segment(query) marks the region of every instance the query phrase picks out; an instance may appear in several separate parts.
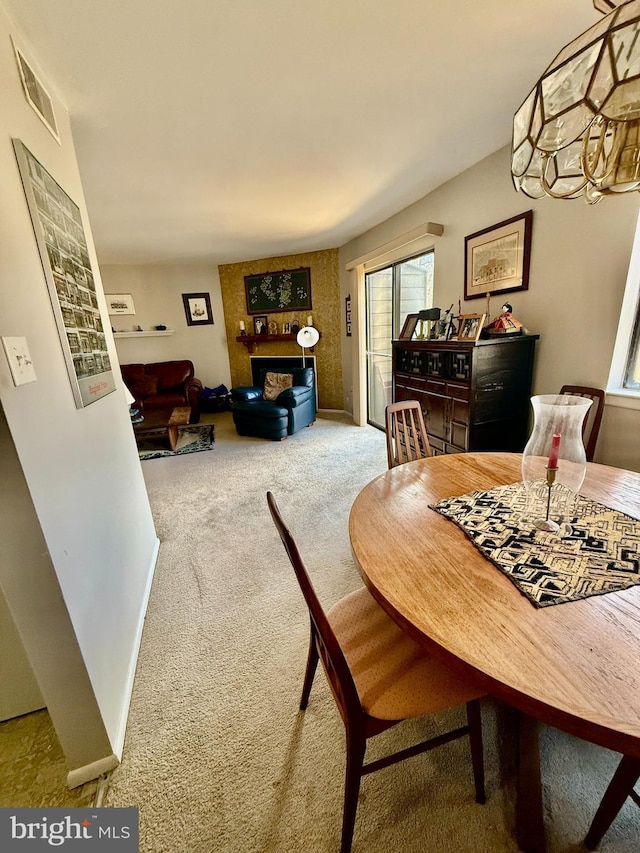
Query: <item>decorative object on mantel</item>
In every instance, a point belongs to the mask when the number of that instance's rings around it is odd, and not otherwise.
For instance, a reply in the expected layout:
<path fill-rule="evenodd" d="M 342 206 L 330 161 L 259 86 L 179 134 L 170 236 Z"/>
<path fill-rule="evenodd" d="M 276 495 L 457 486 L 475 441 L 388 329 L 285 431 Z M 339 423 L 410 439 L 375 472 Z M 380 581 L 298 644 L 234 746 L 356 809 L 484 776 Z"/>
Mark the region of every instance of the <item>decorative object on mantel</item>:
<path fill-rule="evenodd" d="M 243 336 L 246 336 L 246 332 L 245 323 L 242 319 L 239 323 L 240 334 Z"/>
<path fill-rule="evenodd" d="M 286 270 L 248 275 L 244 277 L 247 308 L 249 314 L 288 312 L 300 309 L 312 309 L 311 298 L 310 268 L 300 268 L 293 270 Z"/>
<path fill-rule="evenodd" d="M 553 197 L 567 199 L 582 196 L 590 204 L 600 201 L 604 195 L 625 193 L 640 189 L 640 38 L 640 0 L 594 0 L 595 9 L 609 14 L 562 49 L 545 71 L 514 117 L 513 126 L 511 171 L 515 188 L 531 198 Z"/>
<path fill-rule="evenodd" d="M 214 323 L 209 293 L 206 292 L 202 293 L 191 293 L 182 295 L 186 317 L 187 325 L 191 326 L 198 325 L 209 325 Z"/>
<path fill-rule="evenodd" d="M 465 237 L 465 299 L 482 298 L 489 294 L 524 290 L 528 290 L 533 211 L 530 210 Z"/>
<path fill-rule="evenodd" d="M 160 324 L 155 326 L 155 330 L 160 331 L 164 331 L 167 329 L 166 325 L 162 324 Z"/>
<path fill-rule="evenodd" d="M 254 326 L 254 333 L 256 336 L 268 333 L 267 332 L 267 327 L 268 319 L 266 315 L 261 315 L 253 318 Z"/>
<path fill-rule="evenodd" d="M 273 336 L 278 334 L 278 323 L 272 320 L 268 322 L 268 334 Z"/>

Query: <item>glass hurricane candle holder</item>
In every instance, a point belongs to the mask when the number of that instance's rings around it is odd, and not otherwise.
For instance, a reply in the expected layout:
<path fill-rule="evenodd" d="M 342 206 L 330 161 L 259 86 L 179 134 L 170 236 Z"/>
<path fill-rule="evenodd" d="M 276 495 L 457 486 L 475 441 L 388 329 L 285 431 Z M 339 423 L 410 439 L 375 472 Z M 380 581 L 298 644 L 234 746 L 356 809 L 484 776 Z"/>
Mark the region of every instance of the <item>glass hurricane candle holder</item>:
<path fill-rule="evenodd" d="M 586 470 L 586 457 L 582 434 L 583 422 L 592 401 L 586 398 L 568 395 L 539 395 L 531 398 L 534 415 L 534 426 L 522 457 L 522 477 L 526 492 L 526 504 L 521 522 L 540 530 L 567 534 L 571 532 L 570 520 L 573 513 L 576 496 L 583 483 Z"/>

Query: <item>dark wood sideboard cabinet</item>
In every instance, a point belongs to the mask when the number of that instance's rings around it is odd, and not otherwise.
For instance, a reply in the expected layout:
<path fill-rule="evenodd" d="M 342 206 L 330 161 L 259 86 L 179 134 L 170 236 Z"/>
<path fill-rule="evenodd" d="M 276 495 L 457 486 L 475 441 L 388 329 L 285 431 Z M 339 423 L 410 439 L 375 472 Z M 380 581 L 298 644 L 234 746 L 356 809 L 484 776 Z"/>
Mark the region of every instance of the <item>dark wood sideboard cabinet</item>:
<path fill-rule="evenodd" d="M 411 341 L 399 340 L 393 342 L 393 401 L 418 400 L 424 413 L 425 422 L 433 452 L 437 454 L 471 451 L 522 451 L 527 440 L 535 343 L 539 335 L 519 335 L 510 337 L 475 341 Z"/>

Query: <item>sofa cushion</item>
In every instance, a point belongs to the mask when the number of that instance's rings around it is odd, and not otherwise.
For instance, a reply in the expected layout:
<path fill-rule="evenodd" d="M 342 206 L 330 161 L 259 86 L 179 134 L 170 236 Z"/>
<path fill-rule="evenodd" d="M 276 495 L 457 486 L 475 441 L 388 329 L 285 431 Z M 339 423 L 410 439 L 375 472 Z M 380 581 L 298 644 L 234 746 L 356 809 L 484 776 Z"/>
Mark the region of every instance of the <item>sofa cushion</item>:
<path fill-rule="evenodd" d="M 181 388 L 187 380 L 194 376 L 193 362 L 186 360 L 150 363 L 145 366 L 145 371 L 148 376 L 155 376 L 158 380 L 158 392 Z"/>
<path fill-rule="evenodd" d="M 129 387 L 129 383 L 137 379 L 143 379 L 145 376 L 145 364 L 124 364 L 120 365 L 122 377 L 127 387 Z"/>
<path fill-rule="evenodd" d="M 269 372 L 266 373 L 265 378 L 263 394 L 265 400 L 274 401 L 278 398 L 279 394 L 286 389 L 291 388 L 293 384 L 293 373 Z"/>
<path fill-rule="evenodd" d="M 288 416 L 288 409 L 271 402 L 262 400 L 249 402 L 234 401 L 232 405 L 232 410 L 234 414 L 234 421 L 237 415 L 240 419 L 247 418 L 252 420 L 264 418 L 267 419 L 273 419 L 284 418 L 286 424 Z"/>
<path fill-rule="evenodd" d="M 125 382 L 131 393 L 137 400 L 157 394 L 158 388 L 158 378 L 154 376 L 142 376 L 135 378 L 131 378 Z"/>

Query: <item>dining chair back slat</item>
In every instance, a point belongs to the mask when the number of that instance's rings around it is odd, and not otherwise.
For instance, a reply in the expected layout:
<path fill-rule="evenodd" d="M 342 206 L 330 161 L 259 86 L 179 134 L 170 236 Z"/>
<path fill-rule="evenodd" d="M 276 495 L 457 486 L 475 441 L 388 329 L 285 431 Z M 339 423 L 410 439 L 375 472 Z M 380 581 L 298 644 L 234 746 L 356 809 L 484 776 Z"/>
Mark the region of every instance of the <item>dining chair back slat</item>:
<path fill-rule="evenodd" d="M 574 385 L 563 385 L 560 391 L 560 395 L 567 395 L 578 396 L 591 399 L 593 403 L 584 419 L 582 432 L 587 461 L 593 461 L 603 413 L 605 398 L 605 393 L 603 389 Z"/>
<path fill-rule="evenodd" d="M 432 455 L 422 412 L 419 402 L 412 399 L 391 404 L 386 407 L 385 416 L 388 464 L 389 468 Z"/>

